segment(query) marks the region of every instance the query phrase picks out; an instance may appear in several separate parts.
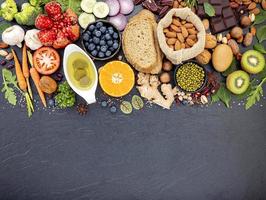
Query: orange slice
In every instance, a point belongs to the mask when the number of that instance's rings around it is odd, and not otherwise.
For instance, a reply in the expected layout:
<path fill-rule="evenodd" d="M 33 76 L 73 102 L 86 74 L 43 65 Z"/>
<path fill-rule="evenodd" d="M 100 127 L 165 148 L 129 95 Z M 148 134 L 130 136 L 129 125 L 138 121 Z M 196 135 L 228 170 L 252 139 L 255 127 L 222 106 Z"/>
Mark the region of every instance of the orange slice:
<path fill-rule="evenodd" d="M 112 61 L 103 66 L 99 71 L 99 81 L 100 85 L 104 92 L 110 96 L 115 97 L 121 97 L 129 93 L 132 89 L 135 83 L 135 76 L 133 71 L 131 67 L 127 64 L 123 62 L 119 61 Z"/>

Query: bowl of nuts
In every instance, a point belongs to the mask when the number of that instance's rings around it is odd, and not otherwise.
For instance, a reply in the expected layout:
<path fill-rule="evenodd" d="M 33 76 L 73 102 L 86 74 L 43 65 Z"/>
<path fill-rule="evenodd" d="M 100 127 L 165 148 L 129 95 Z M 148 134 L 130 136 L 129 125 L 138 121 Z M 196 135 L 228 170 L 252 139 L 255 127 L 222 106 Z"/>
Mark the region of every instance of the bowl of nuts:
<path fill-rule="evenodd" d="M 206 85 L 207 83 L 207 72 L 205 68 L 197 63 L 193 61 L 188 61 L 176 67 L 174 74 L 174 80 L 178 88 L 185 92 L 190 93 L 200 92 Z"/>
<path fill-rule="evenodd" d="M 183 62 L 191 59 L 195 57 L 201 53 L 204 49 L 205 44 L 206 32 L 203 24 L 199 17 L 195 14 L 188 8 L 180 8 L 176 9 L 171 9 L 165 16 L 158 24 L 157 30 L 157 34 L 160 47 L 163 52 L 170 61 L 174 64 L 179 64 Z"/>

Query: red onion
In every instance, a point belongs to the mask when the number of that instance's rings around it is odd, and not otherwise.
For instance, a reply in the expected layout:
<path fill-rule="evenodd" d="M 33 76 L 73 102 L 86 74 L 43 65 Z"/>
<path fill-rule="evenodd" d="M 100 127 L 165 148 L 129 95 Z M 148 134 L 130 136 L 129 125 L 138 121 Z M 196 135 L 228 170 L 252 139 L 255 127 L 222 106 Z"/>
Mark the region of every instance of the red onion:
<path fill-rule="evenodd" d="M 111 17 L 110 16 L 109 21 L 114 24 L 119 31 L 123 31 L 126 26 L 127 22 L 127 20 L 126 16 L 122 14 L 119 14 L 113 17 Z"/>
<path fill-rule="evenodd" d="M 118 14 L 120 10 L 120 5 L 118 1 L 119 0 L 107 0 L 104 2 L 108 4 L 106 5 L 108 5 L 110 10 L 109 12 L 109 16 L 114 16 Z"/>
<path fill-rule="evenodd" d="M 131 13 L 134 9 L 134 4 L 132 0 L 119 0 L 120 6 L 120 13 L 126 15 Z"/>

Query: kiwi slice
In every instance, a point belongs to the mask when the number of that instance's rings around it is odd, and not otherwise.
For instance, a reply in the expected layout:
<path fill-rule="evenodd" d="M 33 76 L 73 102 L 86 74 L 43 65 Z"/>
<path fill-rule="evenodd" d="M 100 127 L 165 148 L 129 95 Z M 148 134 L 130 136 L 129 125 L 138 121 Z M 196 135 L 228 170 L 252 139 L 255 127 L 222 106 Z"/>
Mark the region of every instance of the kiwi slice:
<path fill-rule="evenodd" d="M 265 64 L 265 59 L 263 55 L 259 52 L 255 50 L 250 50 L 246 52 L 245 52 L 242 57 L 241 62 L 242 69 L 251 74 L 257 74 L 261 72 L 264 68 Z"/>
<path fill-rule="evenodd" d="M 240 70 L 239 70 L 232 73 L 227 77 L 226 82 L 227 89 L 233 93 L 239 95 L 239 94 L 243 94 L 248 88 L 250 84 L 250 79 L 249 74 L 244 71 Z"/>

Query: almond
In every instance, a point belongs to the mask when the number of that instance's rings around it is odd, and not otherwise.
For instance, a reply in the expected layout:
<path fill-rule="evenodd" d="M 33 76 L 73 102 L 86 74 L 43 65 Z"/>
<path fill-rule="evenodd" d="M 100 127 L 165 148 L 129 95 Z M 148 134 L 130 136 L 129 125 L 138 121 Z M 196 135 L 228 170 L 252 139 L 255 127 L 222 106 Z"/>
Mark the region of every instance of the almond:
<path fill-rule="evenodd" d="M 248 10 L 252 10 L 256 8 L 256 3 L 254 2 L 253 1 L 250 5 L 249 3 Z"/>
<path fill-rule="evenodd" d="M 196 43 L 191 39 L 187 38 L 186 41 L 187 44 L 191 47 Z"/>
<path fill-rule="evenodd" d="M 176 32 L 170 32 L 170 31 L 166 33 L 166 36 L 170 38 L 176 38 L 177 35 Z"/>
<path fill-rule="evenodd" d="M 191 23 L 187 23 L 183 26 L 185 26 L 185 28 L 190 29 L 188 28 L 193 28 L 195 26 Z"/>
<path fill-rule="evenodd" d="M 8 55 L 8 52 L 4 50 L 0 50 L 0 56 L 5 57 Z"/>
<path fill-rule="evenodd" d="M 181 32 L 181 29 L 175 25 L 173 24 L 171 24 L 170 27 L 173 31 L 177 32 Z"/>
<path fill-rule="evenodd" d="M 175 44 L 175 51 L 177 51 L 181 49 L 181 44 L 178 39 Z"/>
<path fill-rule="evenodd" d="M 257 15 L 260 13 L 260 9 L 258 8 L 256 8 L 250 11 L 250 14 L 254 13 L 252 14 Z"/>
<path fill-rule="evenodd" d="M 3 42 L 0 42 L 0 49 L 4 49 L 9 47 L 9 45 Z"/>
<path fill-rule="evenodd" d="M 181 24 L 179 20 L 175 19 L 172 20 L 172 24 L 173 24 L 177 26 L 181 26 Z"/>
<path fill-rule="evenodd" d="M 170 38 L 167 40 L 167 44 L 170 45 L 174 45 L 176 43 L 177 39 L 175 38 Z"/>
<path fill-rule="evenodd" d="M 197 31 L 193 29 L 187 29 L 188 33 L 191 35 L 196 35 L 197 33 Z"/>
<path fill-rule="evenodd" d="M 185 40 L 182 34 L 181 33 L 177 33 L 177 37 L 180 42 L 183 43 L 185 42 Z"/>
<path fill-rule="evenodd" d="M 184 38 L 187 38 L 189 34 L 187 30 L 183 25 L 181 28 L 182 34 Z"/>

